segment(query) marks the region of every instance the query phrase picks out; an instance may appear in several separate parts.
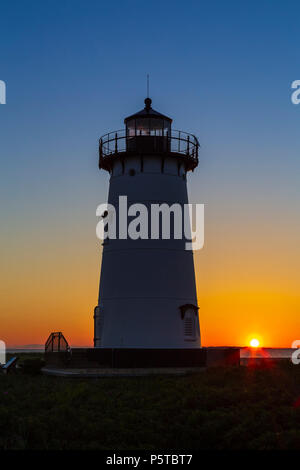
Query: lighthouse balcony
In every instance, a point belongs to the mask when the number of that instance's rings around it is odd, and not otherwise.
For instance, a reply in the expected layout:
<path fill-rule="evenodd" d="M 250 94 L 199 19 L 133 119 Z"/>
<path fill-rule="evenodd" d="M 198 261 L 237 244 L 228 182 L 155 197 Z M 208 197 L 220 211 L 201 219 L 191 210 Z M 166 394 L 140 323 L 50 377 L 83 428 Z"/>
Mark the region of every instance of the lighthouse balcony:
<path fill-rule="evenodd" d="M 198 164 L 198 154 L 199 144 L 198 140 L 194 135 L 181 131 L 176 130 L 154 129 L 129 129 L 127 128 L 106 134 L 99 139 L 99 168 L 111 171 L 115 160 L 129 155 L 151 155 L 174 156 L 172 157 L 183 159 L 187 170 L 193 170 Z"/>

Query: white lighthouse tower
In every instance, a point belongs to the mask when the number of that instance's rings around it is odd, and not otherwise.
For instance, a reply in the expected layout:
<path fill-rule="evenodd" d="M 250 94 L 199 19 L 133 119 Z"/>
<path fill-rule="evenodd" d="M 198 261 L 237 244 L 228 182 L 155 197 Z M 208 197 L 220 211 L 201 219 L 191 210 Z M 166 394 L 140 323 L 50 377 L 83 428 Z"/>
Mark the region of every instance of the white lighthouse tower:
<path fill-rule="evenodd" d="M 116 239 L 106 239 L 103 244 L 103 251 L 98 304 L 94 312 L 94 348 L 159 349 L 198 349 L 201 345 L 193 255 L 192 251 L 186 249 L 186 239 L 173 237 L 163 237 L 161 230 L 157 239 L 149 238 L 130 239 L 124 236 L 124 226 L 120 236 L 120 220 L 117 227 L 119 235 Z M 187 173 L 198 165 L 198 141 L 196 137 L 181 131 L 175 131 L 171 129 L 172 119 L 152 109 L 150 98 L 146 98 L 143 110 L 125 119 L 125 129 L 107 134 L 100 139 L 99 154 L 99 168 L 109 171 L 110 179 L 108 203 L 119 209 L 119 196 L 126 196 L 128 207 L 135 203 L 143 204 L 151 211 L 151 204 L 167 204 L 170 209 L 173 204 L 178 204 L 182 207 L 188 203 L 187 184 Z M 131 220 L 128 215 L 127 224 Z"/>

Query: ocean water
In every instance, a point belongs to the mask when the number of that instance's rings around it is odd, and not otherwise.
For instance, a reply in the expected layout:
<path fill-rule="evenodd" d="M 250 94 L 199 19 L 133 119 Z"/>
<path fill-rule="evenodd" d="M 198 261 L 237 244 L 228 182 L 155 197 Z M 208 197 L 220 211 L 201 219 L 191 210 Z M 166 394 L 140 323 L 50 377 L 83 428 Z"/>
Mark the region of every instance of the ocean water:
<path fill-rule="evenodd" d="M 7 348 L 6 351 L 7 353 L 11 353 L 15 354 L 20 353 L 42 353 L 44 352 L 44 348 L 42 349 L 33 349 L 21 348 L 23 349 L 15 348 Z"/>
<path fill-rule="evenodd" d="M 295 350 L 296 349 L 288 348 L 256 348 L 258 349 L 252 348 L 241 348 L 240 353 L 240 357 L 243 358 L 268 358 L 287 359 L 291 358 L 292 354 Z M 300 349 L 299 351 L 299 356 L 300 354 Z"/>

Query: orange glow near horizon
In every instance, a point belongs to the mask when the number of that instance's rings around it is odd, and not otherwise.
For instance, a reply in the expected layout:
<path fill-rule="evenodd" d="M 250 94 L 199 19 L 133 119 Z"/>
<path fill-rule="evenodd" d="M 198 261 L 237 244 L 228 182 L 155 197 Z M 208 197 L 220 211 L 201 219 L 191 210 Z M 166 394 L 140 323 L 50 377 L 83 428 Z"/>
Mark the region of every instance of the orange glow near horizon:
<path fill-rule="evenodd" d="M 97 303 L 101 256 L 101 245 L 94 232 L 96 221 L 92 213 L 85 221 L 86 210 L 75 208 L 79 212 L 66 219 L 55 214 L 48 223 L 42 219 L 39 226 L 23 232 L 22 237 L 7 237 L 3 244 L 6 248 L 3 252 L 1 281 L 1 329 L 0 338 L 9 346 L 43 344 L 51 331 L 62 331 L 71 346 L 93 346 L 93 310 Z M 233 226 L 217 230 L 208 219 L 206 230 L 206 240 L 204 248 L 194 254 L 202 346 L 247 346 L 254 337 L 264 347 L 290 347 L 294 340 L 299 339 L 300 325 L 299 307 L 300 303 L 299 285 L 300 275 L 298 258 L 299 244 L 293 245 L 291 234 L 289 247 L 278 252 L 279 240 L 264 238 L 261 227 L 259 237 L 250 228 Z"/>

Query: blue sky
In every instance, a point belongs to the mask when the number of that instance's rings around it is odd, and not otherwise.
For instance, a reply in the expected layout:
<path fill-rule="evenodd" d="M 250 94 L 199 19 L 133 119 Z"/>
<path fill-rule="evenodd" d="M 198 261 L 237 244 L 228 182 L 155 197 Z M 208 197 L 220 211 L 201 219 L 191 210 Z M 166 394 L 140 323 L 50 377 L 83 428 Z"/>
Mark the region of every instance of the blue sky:
<path fill-rule="evenodd" d="M 38 248 L 64 243 L 66 251 L 70 240 L 80 246 L 95 244 L 96 206 L 105 200 L 108 187 L 107 175 L 97 169 L 97 140 L 103 133 L 123 127 L 123 119 L 143 107 L 146 90 L 146 74 L 150 73 L 150 93 L 154 108 L 174 118 L 173 128 L 197 134 L 202 146 L 200 166 L 190 178 L 190 190 L 192 201 L 206 204 L 207 241 L 221 231 L 232 240 L 239 234 L 252 230 L 255 241 L 261 234 L 267 241 L 272 236 L 274 246 L 288 246 L 291 253 L 287 263 L 298 258 L 300 147 L 299 138 L 300 106 L 291 104 L 291 82 L 300 78 L 299 27 L 300 4 L 296 1 L 153 1 L 149 2 L 125 1 L 103 2 L 90 0 L 54 1 L 26 1 L 2 2 L 0 18 L 0 78 L 7 84 L 7 104 L 0 106 L 1 206 L 3 226 L 2 235 L 8 263 L 17 263 L 18 250 L 32 249 L 33 256 L 40 256 Z M 98 277 L 98 263 L 94 262 L 94 251 L 86 255 L 94 263 L 92 268 Z"/>
<path fill-rule="evenodd" d="M 299 5 L 295 2 L 233 2 L 140 2 L 132 1 L 108 2 L 71 0 L 73 1 L 25 1 L 1 4 L 0 50 L 1 78 L 7 82 L 7 105 L 0 108 L 2 152 L 4 166 L 8 173 L 7 183 L 18 175 L 22 181 L 34 168 L 36 176 L 43 175 L 42 184 L 56 173 L 57 185 L 64 184 L 59 179 L 63 171 L 74 172 L 83 170 L 99 180 L 95 164 L 98 136 L 107 131 L 122 127 L 124 117 L 142 107 L 146 85 L 146 74 L 150 72 L 150 93 L 153 100 L 153 106 L 174 118 L 174 127 L 190 131 L 198 135 L 205 152 L 204 165 L 213 165 L 213 160 L 233 177 L 244 165 L 252 167 L 254 160 L 264 153 L 263 166 L 276 165 L 280 173 L 288 165 L 298 165 L 295 149 L 299 149 L 297 136 L 300 109 L 290 103 L 290 83 L 299 76 Z M 239 169 L 235 152 L 240 154 Z"/>

